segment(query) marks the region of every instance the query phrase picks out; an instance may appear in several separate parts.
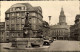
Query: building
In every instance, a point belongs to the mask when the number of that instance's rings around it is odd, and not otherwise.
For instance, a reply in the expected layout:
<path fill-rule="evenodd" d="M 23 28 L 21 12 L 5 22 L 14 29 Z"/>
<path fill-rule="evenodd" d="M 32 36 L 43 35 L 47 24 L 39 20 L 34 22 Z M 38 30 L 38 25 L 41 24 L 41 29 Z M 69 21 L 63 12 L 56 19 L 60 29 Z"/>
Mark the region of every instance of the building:
<path fill-rule="evenodd" d="M 5 22 L 0 22 L 0 42 L 5 42 L 6 41 L 5 30 Z"/>
<path fill-rule="evenodd" d="M 80 40 L 80 14 L 78 14 L 77 16 L 76 14 L 75 20 L 75 24 L 74 25 L 70 27 L 71 32 L 70 36 L 72 40 Z"/>
<path fill-rule="evenodd" d="M 67 25 L 66 20 L 66 16 L 65 16 L 63 8 L 61 8 L 61 10 L 59 18 L 59 23 L 56 25 L 52 25 L 51 28 L 51 36 L 52 34 L 53 38 L 58 39 L 63 39 L 61 40 L 65 39 L 69 39 L 70 33 L 70 25 Z"/>
<path fill-rule="evenodd" d="M 43 20 L 42 11 L 42 10 L 40 6 L 34 7 L 28 3 L 18 3 L 13 5 L 5 12 L 5 17 L 6 15 L 5 20 L 5 22 L 6 26 L 5 24 L 6 28 L 6 34 L 9 38 L 7 39 L 11 38 L 9 39 L 14 38 L 19 38 L 17 37 L 22 38 L 24 36 L 23 32 L 23 28 L 25 24 L 28 24 L 26 23 L 25 22 L 25 18 L 27 17 L 27 13 L 29 13 L 28 17 L 29 19 L 28 20 L 31 25 L 31 29 L 32 29 L 30 32 L 30 36 L 33 37 L 38 36 L 36 35 L 41 35 L 41 33 L 37 33 L 40 29 L 41 31 L 42 26 L 41 26 L 43 22 L 42 18 Z"/>

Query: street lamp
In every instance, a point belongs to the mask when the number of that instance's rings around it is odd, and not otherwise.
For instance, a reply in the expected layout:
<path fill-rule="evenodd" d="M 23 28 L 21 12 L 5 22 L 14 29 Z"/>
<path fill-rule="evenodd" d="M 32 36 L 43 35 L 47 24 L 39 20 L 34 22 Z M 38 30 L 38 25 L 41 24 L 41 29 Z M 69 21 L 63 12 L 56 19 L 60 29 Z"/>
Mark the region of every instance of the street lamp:
<path fill-rule="evenodd" d="M 49 26 L 50 24 L 51 16 L 47 16 L 49 17 Z"/>
<path fill-rule="evenodd" d="M 49 28 L 50 28 L 50 24 L 51 16 L 47 16 L 49 17 Z M 50 29 L 49 30 L 49 36 L 50 34 Z"/>

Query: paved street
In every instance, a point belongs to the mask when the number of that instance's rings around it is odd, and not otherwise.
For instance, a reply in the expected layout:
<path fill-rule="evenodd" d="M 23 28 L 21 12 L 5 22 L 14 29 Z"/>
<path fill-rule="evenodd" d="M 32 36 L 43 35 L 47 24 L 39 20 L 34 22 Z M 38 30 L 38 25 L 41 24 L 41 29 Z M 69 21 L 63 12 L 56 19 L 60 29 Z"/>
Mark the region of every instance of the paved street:
<path fill-rule="evenodd" d="M 67 51 L 65 50 L 70 51 L 80 51 L 80 41 L 72 41 L 60 40 L 56 40 L 58 41 L 54 41 L 50 46 L 49 50 L 52 51 Z"/>
<path fill-rule="evenodd" d="M 40 48 L 36 48 L 28 49 L 26 50 L 32 50 L 36 51 L 34 50 L 40 51 L 38 50 L 47 51 L 80 51 L 80 41 L 74 41 L 62 40 L 58 40 L 54 41 L 53 43 L 51 43 L 50 47 L 48 46 L 44 46 Z M 3 46 L 1 47 L 11 46 L 7 44 L 3 44 Z M 6 50 L 5 50 L 2 48 L 1 49 L 7 52 L 10 50 Z M 25 50 L 16 50 L 20 52 L 21 51 L 27 51 Z M 15 50 L 11 50 L 9 51 L 12 52 Z"/>

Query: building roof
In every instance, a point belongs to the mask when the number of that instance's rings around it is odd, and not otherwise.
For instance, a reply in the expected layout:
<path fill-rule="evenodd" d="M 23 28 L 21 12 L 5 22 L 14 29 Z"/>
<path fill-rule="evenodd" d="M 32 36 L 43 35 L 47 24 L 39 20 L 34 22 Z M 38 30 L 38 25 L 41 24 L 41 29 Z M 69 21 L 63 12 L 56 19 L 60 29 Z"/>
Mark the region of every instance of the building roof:
<path fill-rule="evenodd" d="M 36 11 L 40 10 L 42 13 L 42 8 L 39 6 L 35 7 L 34 8 L 35 12 Z"/>
<path fill-rule="evenodd" d="M 36 11 L 40 10 L 42 13 L 42 10 L 40 6 L 34 7 L 30 4 L 28 3 L 19 3 L 12 5 L 6 12 L 6 13 L 10 12 L 10 8 L 18 7 L 25 6 L 26 6 L 27 9 L 25 10 L 30 11 Z"/>

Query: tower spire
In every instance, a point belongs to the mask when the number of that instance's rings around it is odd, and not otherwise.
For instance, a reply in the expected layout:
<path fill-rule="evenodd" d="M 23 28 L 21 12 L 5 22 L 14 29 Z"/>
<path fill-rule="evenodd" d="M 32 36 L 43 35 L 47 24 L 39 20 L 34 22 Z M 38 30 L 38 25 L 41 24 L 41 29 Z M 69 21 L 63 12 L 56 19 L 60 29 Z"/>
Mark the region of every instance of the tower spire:
<path fill-rule="evenodd" d="M 63 7 L 62 6 L 61 11 L 63 11 Z"/>
<path fill-rule="evenodd" d="M 67 24 L 66 21 L 66 17 L 64 13 L 63 7 L 61 7 L 61 10 L 59 18 L 59 23 L 57 24 L 62 25 L 66 25 Z"/>
<path fill-rule="evenodd" d="M 65 16 L 64 13 L 63 7 L 62 6 L 60 14 L 61 16 Z"/>

